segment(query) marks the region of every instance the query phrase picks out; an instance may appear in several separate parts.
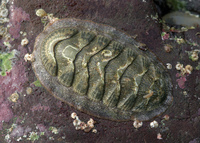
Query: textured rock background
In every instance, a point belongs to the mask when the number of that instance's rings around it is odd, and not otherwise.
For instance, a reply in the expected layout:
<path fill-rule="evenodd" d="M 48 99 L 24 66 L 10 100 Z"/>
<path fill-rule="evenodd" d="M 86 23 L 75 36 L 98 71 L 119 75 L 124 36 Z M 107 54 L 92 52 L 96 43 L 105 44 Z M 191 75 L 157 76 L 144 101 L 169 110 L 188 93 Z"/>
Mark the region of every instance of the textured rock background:
<path fill-rule="evenodd" d="M 24 37 L 21 35 L 12 42 L 12 49 L 16 49 L 20 52 L 10 73 L 4 77 L 0 77 L 0 118 L 2 131 L 0 129 L 0 142 L 16 142 L 22 138 L 21 142 L 32 142 L 28 140 L 31 132 L 37 133 L 39 139 L 34 142 L 113 142 L 143 142 L 147 143 L 166 142 L 183 142 L 198 143 L 200 139 L 200 72 L 196 70 L 186 77 L 185 87 L 183 90 L 178 86 L 176 74 L 178 73 L 175 68 L 176 63 L 180 62 L 185 65 L 190 64 L 195 68 L 199 63 L 190 61 L 187 52 L 193 49 L 199 49 L 199 46 L 192 46 L 188 44 L 178 44 L 173 40 L 169 40 L 162 41 L 161 36 L 162 29 L 158 21 L 153 19 L 156 14 L 153 2 L 149 0 L 144 1 L 140 0 L 69 0 L 49 0 L 31 1 L 17 0 L 13 3 L 15 7 L 22 8 L 21 16 L 25 13 L 30 15 L 30 19 L 23 19 L 28 21 L 22 22 L 20 31 L 27 32 L 27 37 L 29 40 L 29 44 L 23 48 L 20 44 Z M 31 63 L 26 63 L 23 58 L 26 53 L 31 53 L 33 49 L 35 37 L 43 30 L 43 25 L 40 20 L 35 14 L 35 10 L 41 8 L 49 13 L 53 13 L 55 17 L 61 18 L 72 17 L 82 19 L 87 19 L 112 26 L 124 31 L 133 36 L 137 35 L 136 40 L 146 44 L 149 49 L 153 51 L 164 64 L 171 63 L 173 67 L 170 71 L 174 86 L 173 90 L 174 100 L 172 106 L 162 115 L 154 120 L 159 122 L 159 127 L 155 129 L 150 129 L 149 122 L 145 122 L 141 128 L 135 129 L 132 125 L 133 121 L 127 122 L 115 122 L 96 118 L 80 112 L 53 97 L 42 87 L 35 86 L 33 82 L 37 80 L 31 68 Z M 76 112 L 81 120 L 85 122 L 92 118 L 98 123 L 94 125 L 98 133 L 86 133 L 82 131 L 77 131 L 72 124 L 73 120 L 70 116 L 71 112 Z M 200 29 L 197 28 L 184 33 L 168 33 L 172 36 L 177 35 L 195 43 L 200 44 L 200 38 L 196 34 Z M 8 98 L 13 92 L 18 92 L 19 98 L 16 103 L 9 102 Z M 171 53 L 166 53 L 163 47 L 165 43 L 171 44 L 173 48 Z M 32 87 L 33 91 L 29 96 L 26 92 L 27 87 Z M 171 118 L 167 121 L 162 120 L 165 113 Z M 51 131 L 50 127 L 55 127 L 58 131 L 57 135 Z M 163 139 L 158 141 L 157 137 L 157 133 L 161 133 Z M 9 140 L 4 139 L 10 135 Z M 44 131 L 44 136 L 39 134 Z M 184 90 L 188 93 L 184 95 Z M 14 18 L 18 19 L 20 15 Z"/>

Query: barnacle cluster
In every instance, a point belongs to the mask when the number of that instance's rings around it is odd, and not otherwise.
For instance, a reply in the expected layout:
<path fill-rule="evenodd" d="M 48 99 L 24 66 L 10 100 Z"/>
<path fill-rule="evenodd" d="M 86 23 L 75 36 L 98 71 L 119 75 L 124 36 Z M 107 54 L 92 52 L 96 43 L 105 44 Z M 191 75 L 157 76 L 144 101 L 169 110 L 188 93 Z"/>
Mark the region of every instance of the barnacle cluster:
<path fill-rule="evenodd" d="M 193 69 L 194 68 L 190 65 L 186 65 L 184 69 L 183 64 L 180 64 L 179 61 L 176 65 L 176 70 L 180 70 L 181 71 L 181 75 L 190 74 L 191 74 L 191 73 Z"/>
<path fill-rule="evenodd" d="M 94 126 L 95 122 L 91 117 L 89 121 L 87 121 L 87 124 L 79 119 L 76 113 L 74 111 L 71 115 L 72 118 L 74 119 L 73 124 L 74 125 L 76 130 L 85 130 L 83 131 L 88 132 L 92 130 L 93 133 L 96 133 L 97 131 L 98 130 L 94 129 Z"/>
<path fill-rule="evenodd" d="M 0 7 L 0 22 L 1 24 L 4 23 L 8 22 L 10 20 L 7 18 L 8 14 L 8 9 L 6 8 L 6 4 L 10 1 L 8 0 L 2 0 Z"/>
<path fill-rule="evenodd" d="M 5 23 L 9 22 L 8 14 L 8 10 L 6 6 L 6 4 L 10 1 L 8 0 L 2 0 L 0 7 L 0 37 L 2 37 L 4 42 L 3 42 L 6 47 L 10 48 L 11 46 L 9 42 L 10 38 L 11 40 L 11 35 L 6 31 L 8 31 L 7 27 L 4 26 Z"/>
<path fill-rule="evenodd" d="M 58 18 L 53 17 L 53 14 L 46 13 L 43 9 L 37 9 L 36 11 L 36 15 L 39 17 L 41 17 L 42 24 L 43 22 L 45 26 L 46 26 L 48 22 L 51 23 L 52 23 L 58 19 Z"/>

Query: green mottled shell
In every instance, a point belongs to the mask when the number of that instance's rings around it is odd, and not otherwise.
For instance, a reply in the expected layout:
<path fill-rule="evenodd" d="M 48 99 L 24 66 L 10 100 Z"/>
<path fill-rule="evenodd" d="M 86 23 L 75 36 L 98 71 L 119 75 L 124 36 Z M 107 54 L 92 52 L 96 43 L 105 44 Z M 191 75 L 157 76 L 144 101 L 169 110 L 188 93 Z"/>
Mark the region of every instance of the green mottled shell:
<path fill-rule="evenodd" d="M 149 120 L 158 115 L 164 112 L 171 103 L 172 99 L 172 87 L 171 80 L 169 75 L 164 67 L 150 51 L 143 51 L 138 48 L 138 43 L 128 35 L 112 27 L 88 21 L 73 19 L 61 19 L 46 27 L 44 30 L 36 39 L 33 53 L 35 60 L 32 65 L 36 75 L 41 82 L 43 86 L 57 98 L 71 105 L 80 110 L 92 115 L 102 118 L 119 121 L 134 120 L 136 119 L 142 121 Z"/>

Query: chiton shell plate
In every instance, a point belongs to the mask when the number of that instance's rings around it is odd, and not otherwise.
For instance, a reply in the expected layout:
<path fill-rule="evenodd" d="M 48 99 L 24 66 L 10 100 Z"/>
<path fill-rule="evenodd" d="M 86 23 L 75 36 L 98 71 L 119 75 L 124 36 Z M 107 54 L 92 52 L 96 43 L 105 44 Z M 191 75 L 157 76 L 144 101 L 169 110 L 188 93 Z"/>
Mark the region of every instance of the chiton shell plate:
<path fill-rule="evenodd" d="M 165 111 L 172 102 L 172 85 L 170 76 L 163 65 L 156 57 L 153 53 L 148 50 L 146 52 L 139 49 L 140 44 L 127 34 L 112 27 L 90 21 L 76 19 L 70 18 L 57 20 L 47 26 L 46 26 L 42 33 L 41 33 L 36 37 L 33 54 L 35 61 L 31 64 L 37 77 L 45 88 L 53 95 L 60 100 L 65 102 L 84 112 L 97 117 L 118 121 L 137 120 L 144 121 L 149 120 L 159 115 Z"/>

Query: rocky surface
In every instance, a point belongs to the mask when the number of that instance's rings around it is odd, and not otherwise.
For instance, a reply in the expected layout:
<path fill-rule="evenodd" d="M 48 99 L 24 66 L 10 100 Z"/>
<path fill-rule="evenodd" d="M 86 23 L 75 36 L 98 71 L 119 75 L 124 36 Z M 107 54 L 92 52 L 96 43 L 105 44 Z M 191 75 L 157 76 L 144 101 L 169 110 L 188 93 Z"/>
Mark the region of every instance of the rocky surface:
<path fill-rule="evenodd" d="M 188 11 L 192 12 L 196 14 L 200 14 L 200 0 L 154 0 L 155 3 L 159 14 L 162 16 L 170 12 L 171 11 Z"/>
<path fill-rule="evenodd" d="M 168 31 L 163 32 L 162 27 L 157 19 L 152 0 L 123 0 L 118 1 L 114 0 L 71 0 L 67 1 L 63 0 L 46 0 L 34 1 L 14 0 L 9 3 L 22 13 L 15 16 L 14 20 L 22 19 L 20 25 L 16 25 L 21 29 L 15 33 L 10 32 L 14 39 L 11 44 L 13 45 L 9 50 L 2 49 L 2 51 L 9 51 L 16 49 L 20 54 L 16 57 L 11 70 L 6 76 L 0 76 L 0 141 L 3 142 L 29 142 L 33 141 L 38 142 L 143 142 L 147 143 L 166 142 L 183 142 L 198 143 L 200 139 L 200 93 L 200 73 L 198 69 L 199 60 L 194 62 L 190 58 L 188 52 L 199 48 L 200 43 L 199 32 L 199 28 L 193 29 L 186 32 Z M 174 100 L 171 107 L 162 115 L 155 119 L 159 124 L 158 128 L 151 128 L 149 125 L 150 122 L 144 122 L 142 127 L 135 129 L 132 121 L 126 122 L 115 122 L 101 119 L 87 115 L 78 111 L 66 104 L 56 99 L 47 92 L 38 82 L 31 67 L 31 63 L 24 61 L 24 54 L 32 52 L 36 36 L 43 30 L 43 25 L 39 17 L 35 16 L 35 10 L 41 8 L 49 13 L 53 13 L 55 17 L 63 18 L 70 17 L 92 20 L 96 22 L 106 24 L 117 28 L 126 32 L 134 37 L 136 36 L 136 40 L 147 45 L 150 50 L 154 52 L 163 64 L 169 63 L 173 66 L 169 71 L 174 86 L 173 91 Z M 76 112 L 81 120 L 85 122 L 92 118 L 96 121 L 95 128 L 98 133 L 89 132 L 89 133 L 79 130 L 75 130 L 73 124 L 73 120 L 70 116 L 72 112 Z M 175 67 L 178 61 L 185 66 L 192 65 L 194 69 L 191 74 L 187 74 L 180 76 L 180 71 L 177 71 Z M 25 46 L 21 46 L 21 41 L 25 36 L 30 42 Z M 171 52 L 167 53 L 164 49 L 165 43 L 172 46 Z M 16 102 L 10 98 L 13 93 L 20 94 Z M 16 36 L 20 30 L 27 33 Z M 169 120 L 163 119 L 163 115 L 169 115 Z M 14 12 L 10 8 L 10 13 Z M 28 87 L 32 87 L 32 91 Z"/>

